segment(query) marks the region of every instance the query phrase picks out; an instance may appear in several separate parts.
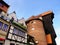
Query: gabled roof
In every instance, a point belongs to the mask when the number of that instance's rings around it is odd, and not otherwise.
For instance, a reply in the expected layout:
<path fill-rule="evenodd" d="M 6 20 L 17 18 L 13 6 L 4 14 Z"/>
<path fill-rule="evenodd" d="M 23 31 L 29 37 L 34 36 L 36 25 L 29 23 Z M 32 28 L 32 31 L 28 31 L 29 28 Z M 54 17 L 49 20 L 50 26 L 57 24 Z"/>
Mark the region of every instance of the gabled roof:
<path fill-rule="evenodd" d="M 14 18 L 15 21 L 17 21 L 17 19 L 15 11 L 11 13 L 7 16 L 11 19 Z"/>

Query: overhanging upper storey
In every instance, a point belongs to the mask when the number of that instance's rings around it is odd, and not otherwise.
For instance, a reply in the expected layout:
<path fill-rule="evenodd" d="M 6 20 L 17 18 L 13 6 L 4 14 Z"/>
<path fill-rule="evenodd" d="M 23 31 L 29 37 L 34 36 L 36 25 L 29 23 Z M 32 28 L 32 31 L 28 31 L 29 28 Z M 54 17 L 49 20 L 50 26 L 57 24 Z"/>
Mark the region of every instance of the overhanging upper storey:
<path fill-rule="evenodd" d="M 9 7 L 9 5 L 2 0 L 0 0 L 0 11 L 4 11 L 6 13 Z"/>

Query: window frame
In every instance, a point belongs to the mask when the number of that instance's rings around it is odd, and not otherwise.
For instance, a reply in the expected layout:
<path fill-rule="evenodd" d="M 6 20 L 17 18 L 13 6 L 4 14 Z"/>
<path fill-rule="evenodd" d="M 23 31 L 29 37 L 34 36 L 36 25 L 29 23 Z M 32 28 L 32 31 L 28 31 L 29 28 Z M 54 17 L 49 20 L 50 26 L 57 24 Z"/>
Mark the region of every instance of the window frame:
<path fill-rule="evenodd" d="M 18 30 L 15 26 L 12 33 L 18 35 L 18 31 Z M 17 32 L 15 32 L 16 30 Z M 14 31 L 14 29 L 15 29 L 15 30 Z"/>
<path fill-rule="evenodd" d="M 0 29 L 2 30 L 3 26 L 3 22 L 0 21 L 1 24 L 2 22 L 2 25 Z"/>
<path fill-rule="evenodd" d="M 2 30 L 6 32 L 7 32 L 9 27 L 7 24 L 4 24 L 3 23 L 3 28 Z M 7 29 L 4 29 L 5 28 L 7 27 L 4 27 L 4 25 L 6 26 L 7 25 L 8 26 Z"/>
<path fill-rule="evenodd" d="M 4 32 L 7 32 L 9 28 L 9 25 L 7 24 L 0 21 L 2 24 L 1 28 L 0 29 L 0 30 L 5 31 L 3 29 L 5 24 L 8 26 L 7 30 Z"/>

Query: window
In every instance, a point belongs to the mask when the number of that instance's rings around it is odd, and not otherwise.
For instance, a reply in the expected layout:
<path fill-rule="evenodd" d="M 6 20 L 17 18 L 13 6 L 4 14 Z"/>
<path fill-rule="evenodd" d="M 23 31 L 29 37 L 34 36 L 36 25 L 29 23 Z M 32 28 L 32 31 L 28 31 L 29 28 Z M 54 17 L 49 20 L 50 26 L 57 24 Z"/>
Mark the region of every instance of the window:
<path fill-rule="evenodd" d="M 21 41 L 21 38 L 23 37 L 19 37 L 18 35 L 17 41 Z"/>
<path fill-rule="evenodd" d="M 23 32 L 22 31 L 22 36 L 25 37 L 25 33 Z"/>
<path fill-rule="evenodd" d="M 3 45 L 3 43 L 0 43 L 0 45 Z"/>
<path fill-rule="evenodd" d="M 32 28 L 32 30 L 35 30 L 35 28 Z"/>
<path fill-rule="evenodd" d="M 42 17 L 39 17 L 40 20 L 42 20 Z"/>
<path fill-rule="evenodd" d="M 4 23 L 0 22 L 0 29 L 2 29 L 3 24 Z"/>
<path fill-rule="evenodd" d="M 3 29 L 5 31 L 9 30 L 8 29 L 8 25 L 6 24 L 4 24 Z"/>
<path fill-rule="evenodd" d="M 4 31 L 7 31 L 8 29 L 8 25 L 1 22 L 0 23 L 0 29 Z"/>
<path fill-rule="evenodd" d="M 31 21 L 31 24 L 37 23 L 35 21 Z"/>
<path fill-rule="evenodd" d="M 12 33 L 13 33 L 13 30 L 11 28 L 9 32 Z"/>
<path fill-rule="evenodd" d="M 10 45 L 16 45 L 14 43 L 10 43 Z"/>
<path fill-rule="evenodd" d="M 30 22 L 33 23 L 33 21 Z"/>
<path fill-rule="evenodd" d="M 26 41 L 23 39 L 25 38 L 20 39 L 22 40 L 22 42 Z"/>
<path fill-rule="evenodd" d="M 19 31 L 19 36 L 21 36 L 21 31 Z"/>
<path fill-rule="evenodd" d="M 35 21 L 32 23 L 37 23 Z"/>
<path fill-rule="evenodd" d="M 8 36 L 9 40 L 10 38 L 11 40 L 12 34 L 9 33 Z"/>
<path fill-rule="evenodd" d="M 25 37 L 25 32 L 22 31 L 16 28 L 13 29 L 13 34 L 19 35 L 20 36 Z"/>
<path fill-rule="evenodd" d="M 14 35 L 12 35 L 12 39 L 15 40 L 17 40 L 18 36 Z"/>
<path fill-rule="evenodd" d="M 23 37 L 25 37 L 25 33 L 21 31 L 19 31 L 19 35 Z"/>
<path fill-rule="evenodd" d="M 15 44 L 18 45 L 20 44 Z"/>
<path fill-rule="evenodd" d="M 27 43 L 27 38 L 24 39 L 25 43 Z"/>
<path fill-rule="evenodd" d="M 9 28 L 14 29 L 14 27 L 12 26 Z"/>
<path fill-rule="evenodd" d="M 13 31 L 14 34 L 18 34 L 18 29 L 16 28 L 14 28 Z"/>

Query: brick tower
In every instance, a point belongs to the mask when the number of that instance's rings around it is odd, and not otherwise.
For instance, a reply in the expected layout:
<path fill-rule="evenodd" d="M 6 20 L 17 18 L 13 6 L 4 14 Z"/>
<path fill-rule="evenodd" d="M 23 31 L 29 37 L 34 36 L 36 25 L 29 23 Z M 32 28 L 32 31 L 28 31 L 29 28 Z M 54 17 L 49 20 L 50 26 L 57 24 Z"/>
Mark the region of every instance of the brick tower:
<path fill-rule="evenodd" d="M 37 45 L 56 45 L 55 41 L 56 35 L 55 33 L 52 25 L 53 13 L 52 11 L 47 11 L 49 12 L 45 12 L 37 16 L 33 16 L 29 18 L 26 22 L 28 34 L 34 37 L 35 40 L 34 40 L 36 44 Z M 48 26 L 48 27 L 47 28 L 47 26 Z M 52 35 L 53 35 L 53 36 L 52 37 Z"/>
<path fill-rule="evenodd" d="M 28 28 L 27 30 L 29 35 L 29 34 L 34 37 L 35 41 L 37 45 L 47 45 L 47 42 L 46 42 L 45 32 L 43 27 L 42 18 L 40 17 L 40 18 L 33 16 L 29 20 L 28 19 L 26 23 L 27 23 L 27 26 Z M 41 18 L 41 19 L 40 18 Z"/>

